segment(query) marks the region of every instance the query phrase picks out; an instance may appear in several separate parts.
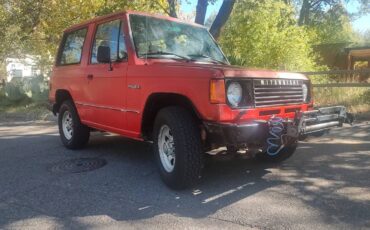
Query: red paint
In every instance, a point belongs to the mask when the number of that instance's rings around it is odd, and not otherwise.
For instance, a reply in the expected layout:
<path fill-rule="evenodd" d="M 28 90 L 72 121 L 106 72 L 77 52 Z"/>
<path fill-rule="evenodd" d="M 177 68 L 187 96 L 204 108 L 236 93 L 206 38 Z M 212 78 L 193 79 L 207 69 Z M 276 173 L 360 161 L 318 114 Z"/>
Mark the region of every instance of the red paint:
<path fill-rule="evenodd" d="M 243 78 L 268 78 L 291 79 L 308 79 L 301 74 L 263 70 L 244 69 L 231 66 L 178 61 L 165 59 L 150 59 L 146 61 L 137 57 L 130 36 L 128 20 L 128 15 L 135 12 L 123 12 L 97 18 L 70 28 L 64 32 L 69 32 L 79 28 L 88 27 L 88 32 L 83 48 L 81 63 L 77 65 L 61 66 L 55 65 L 51 80 L 50 102 L 55 102 L 56 90 L 61 89 L 67 90 L 71 95 L 75 103 L 82 122 L 87 125 L 97 129 L 116 133 L 135 139 L 141 139 L 142 116 L 147 99 L 152 93 L 175 93 L 185 96 L 191 101 L 202 120 L 224 123 L 234 122 L 241 110 L 237 109 L 231 109 L 227 104 L 211 104 L 210 99 L 210 80 L 215 79 L 223 79 L 226 75 L 229 79 L 234 77 Z M 113 63 L 113 71 L 108 71 L 109 64 L 89 64 L 92 42 L 97 24 L 115 19 L 121 19 L 123 30 L 126 35 L 125 39 L 128 55 L 128 60 L 120 63 Z M 280 109 L 281 113 L 277 116 L 293 118 L 295 113 L 285 113 L 285 108 L 295 108 L 300 107 L 301 111 L 307 111 L 312 104 L 297 105 L 252 109 L 248 109 L 248 112 L 236 122 L 242 122 L 254 120 L 267 120 L 272 116 L 259 116 L 260 111 Z M 179 21 L 171 17 L 153 16 L 174 21 Z M 140 86 L 139 90 L 128 86 Z M 87 77 L 93 75 L 92 79 Z M 146 15 L 142 13 L 134 13 Z"/>

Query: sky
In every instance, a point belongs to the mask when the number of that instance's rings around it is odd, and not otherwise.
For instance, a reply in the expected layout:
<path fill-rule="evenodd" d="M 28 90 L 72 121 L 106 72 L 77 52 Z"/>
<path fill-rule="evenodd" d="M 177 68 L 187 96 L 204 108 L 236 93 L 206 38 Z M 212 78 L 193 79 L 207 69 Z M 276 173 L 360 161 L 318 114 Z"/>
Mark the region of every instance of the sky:
<path fill-rule="evenodd" d="M 356 31 L 361 32 L 365 32 L 366 30 L 370 30 L 370 14 L 368 14 L 355 19 L 352 23 L 353 27 Z M 195 10 L 197 2 L 197 0 L 188 0 L 189 3 L 186 3 L 186 1 L 182 1 L 184 2 L 181 7 L 181 8 L 185 13 L 189 13 Z M 222 0 L 217 0 L 215 4 L 213 5 L 209 5 L 207 12 L 207 16 L 205 17 L 209 17 L 213 12 L 217 12 L 221 6 L 222 2 Z M 356 13 L 359 6 L 357 5 L 359 4 L 354 1 L 351 2 L 345 5 L 350 13 Z"/>
<path fill-rule="evenodd" d="M 353 21 L 352 24 L 355 30 L 361 32 L 363 32 L 370 29 L 370 14 L 367 14 Z M 359 6 L 357 2 L 351 1 L 346 7 L 350 13 L 356 13 Z"/>

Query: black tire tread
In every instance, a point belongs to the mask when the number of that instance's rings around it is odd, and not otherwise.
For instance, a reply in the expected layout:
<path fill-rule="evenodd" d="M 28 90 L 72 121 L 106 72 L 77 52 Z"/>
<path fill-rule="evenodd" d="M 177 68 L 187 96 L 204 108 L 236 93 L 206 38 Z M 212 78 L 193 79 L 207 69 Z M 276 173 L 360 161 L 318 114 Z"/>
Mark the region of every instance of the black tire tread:
<path fill-rule="evenodd" d="M 63 144 L 69 149 L 76 150 L 76 149 L 80 149 L 85 147 L 89 140 L 90 135 L 90 131 L 89 127 L 86 126 L 81 123 L 77 110 L 73 102 L 69 100 L 65 100 L 62 104 L 59 110 L 58 119 L 59 131 L 61 138 Z M 62 122 L 62 114 L 65 110 L 69 110 L 71 113 L 74 127 L 72 139 L 68 141 L 64 136 L 61 124 Z"/>
<path fill-rule="evenodd" d="M 180 173 L 175 180 L 167 180 L 164 178 L 165 183 L 170 187 L 174 189 L 183 189 L 194 185 L 200 178 L 204 163 L 203 154 L 203 149 L 201 141 L 199 127 L 195 120 L 187 110 L 181 107 L 168 107 L 161 110 L 158 114 L 155 124 L 155 129 L 159 129 L 163 119 L 167 121 L 175 138 L 176 158 L 176 162 L 178 159 L 178 152 L 184 156 L 179 165 L 175 165 Z M 159 156 L 157 144 L 158 134 L 158 130 L 155 130 L 154 135 L 156 156 Z M 161 173 L 163 179 L 163 171 Z"/>

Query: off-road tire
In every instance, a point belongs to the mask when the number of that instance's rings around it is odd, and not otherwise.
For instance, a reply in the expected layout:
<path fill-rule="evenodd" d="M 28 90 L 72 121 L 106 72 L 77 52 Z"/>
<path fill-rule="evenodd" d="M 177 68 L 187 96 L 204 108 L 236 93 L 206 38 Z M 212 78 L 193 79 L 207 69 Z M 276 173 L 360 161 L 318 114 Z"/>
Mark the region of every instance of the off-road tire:
<path fill-rule="evenodd" d="M 199 126 L 196 121 L 186 109 L 179 107 L 168 107 L 159 111 L 159 112 L 155 120 L 153 136 L 154 144 L 153 146 L 157 164 L 161 178 L 167 186 L 173 189 L 179 190 L 191 187 L 199 181 L 204 164 L 204 155 L 201 140 Z M 175 162 L 173 172 L 167 172 L 162 164 L 160 156 L 158 141 L 160 129 L 165 125 L 170 128 L 173 137 L 175 149 Z"/>
<path fill-rule="evenodd" d="M 266 162 L 277 163 L 282 162 L 286 160 L 292 156 L 295 152 L 297 147 L 297 144 L 292 144 L 292 145 L 285 147 L 276 155 L 272 156 L 268 154 L 266 153 L 268 152 L 258 153 L 256 156 L 257 159 L 261 161 Z"/>
<path fill-rule="evenodd" d="M 89 127 L 86 126 L 81 123 L 79 116 L 75 107 L 73 103 L 69 100 L 65 101 L 64 101 L 60 107 L 58 115 L 58 122 L 60 137 L 63 144 L 66 148 L 71 149 L 80 149 L 84 147 L 85 147 L 89 140 L 90 135 L 90 131 Z M 68 140 L 65 135 L 63 131 L 62 122 L 63 116 L 66 111 L 69 111 L 72 117 L 72 124 L 73 133 L 72 138 Z"/>

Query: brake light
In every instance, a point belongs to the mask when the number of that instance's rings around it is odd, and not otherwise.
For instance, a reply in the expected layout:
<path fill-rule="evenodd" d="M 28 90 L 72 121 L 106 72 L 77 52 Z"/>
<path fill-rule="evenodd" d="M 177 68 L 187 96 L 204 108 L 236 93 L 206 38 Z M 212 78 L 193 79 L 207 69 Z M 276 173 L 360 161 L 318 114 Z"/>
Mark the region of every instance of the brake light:
<path fill-rule="evenodd" d="M 213 104 L 222 104 L 226 103 L 225 88 L 225 81 L 222 79 L 212 79 L 210 82 L 210 102 Z"/>

